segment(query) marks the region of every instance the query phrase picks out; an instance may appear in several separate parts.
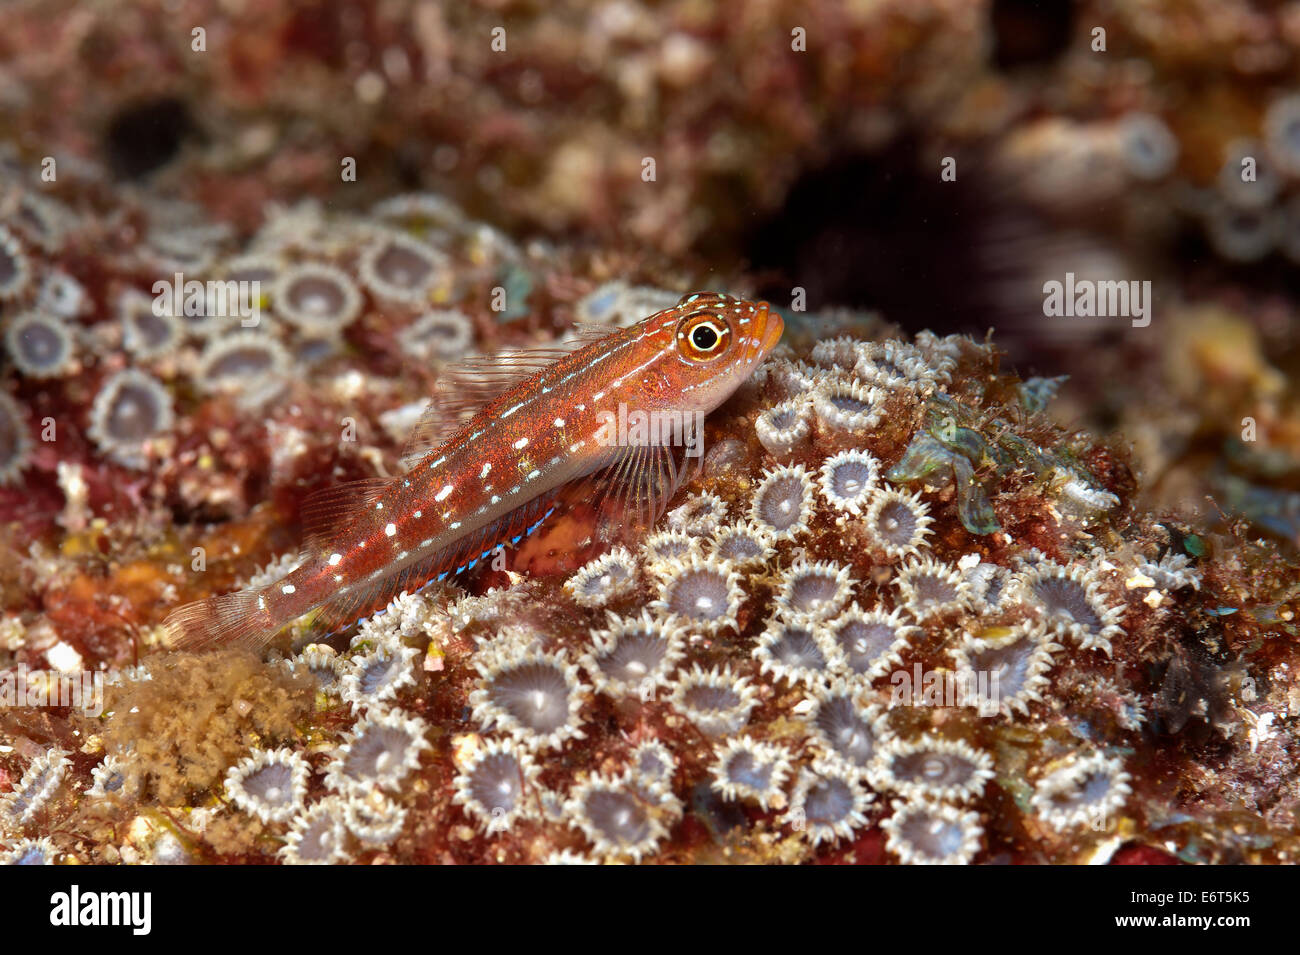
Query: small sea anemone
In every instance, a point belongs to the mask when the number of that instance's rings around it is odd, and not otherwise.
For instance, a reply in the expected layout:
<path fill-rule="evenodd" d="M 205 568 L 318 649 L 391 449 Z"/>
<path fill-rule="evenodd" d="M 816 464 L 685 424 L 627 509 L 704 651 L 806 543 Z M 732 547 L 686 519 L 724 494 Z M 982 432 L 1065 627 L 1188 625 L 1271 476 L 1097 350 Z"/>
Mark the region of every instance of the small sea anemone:
<path fill-rule="evenodd" d="M 952 653 L 959 683 L 974 698 L 964 701 L 984 711 L 1000 712 L 1009 717 L 1013 711 L 1027 712 L 1029 702 L 1042 701 L 1041 690 L 1048 685 L 1047 675 L 1053 664 L 1052 654 L 1062 648 L 1051 641 L 1041 626 L 1016 625 L 1012 627 L 992 627 L 975 634 L 966 634 Z"/>
<path fill-rule="evenodd" d="M 777 467 L 766 471 L 754 494 L 749 516 L 775 540 L 790 540 L 808 529 L 808 521 L 812 512 L 814 484 L 803 465 Z"/>
<path fill-rule="evenodd" d="M 35 757 L 12 790 L 0 796 L 0 815 L 19 825 L 29 824 L 53 797 L 70 763 L 67 752 L 54 748 Z"/>
<path fill-rule="evenodd" d="M 967 865 L 979 850 L 983 831 L 976 812 L 924 800 L 896 800 L 893 804 L 893 815 L 881 823 L 882 830 L 887 834 L 886 847 L 905 864 Z"/>
<path fill-rule="evenodd" d="M 785 619 L 804 619 L 819 621 L 833 616 L 840 611 L 852 594 L 853 581 L 849 569 L 829 561 L 809 562 L 800 558 L 782 574 L 776 600 L 777 614 Z"/>
<path fill-rule="evenodd" d="M 900 596 L 900 602 L 917 621 L 930 620 L 964 610 L 970 604 L 971 586 L 958 571 L 948 564 L 926 557 L 911 560 L 900 569 L 896 582 Z"/>
<path fill-rule="evenodd" d="M 871 430 L 879 424 L 881 395 L 874 389 L 856 380 L 832 378 L 820 383 L 813 393 L 813 408 L 819 420 L 824 426 L 833 430 L 864 432 Z"/>
<path fill-rule="evenodd" d="M 344 845 L 346 833 L 343 799 L 336 795 L 330 795 L 302 810 L 293 820 L 285 837 L 285 842 L 277 854 L 285 864 L 334 864 L 349 861 Z"/>
<path fill-rule="evenodd" d="M 676 768 L 676 761 L 668 747 L 656 738 L 639 743 L 630 754 L 628 768 L 629 777 L 640 788 L 649 788 L 660 792 L 671 791 L 672 778 Z"/>
<path fill-rule="evenodd" d="M 461 805 L 469 816 L 478 822 L 488 834 L 506 831 L 522 816 L 527 813 L 527 790 L 536 783 L 540 770 L 531 754 L 512 743 L 498 740 L 486 740 L 455 777 L 453 803 Z"/>
<path fill-rule="evenodd" d="M 668 824 L 680 811 L 680 805 L 671 794 L 648 794 L 631 785 L 626 776 L 612 777 L 597 774 L 589 777 L 573 789 L 564 809 L 572 824 L 580 829 L 592 844 L 595 854 L 609 860 L 628 859 L 638 863 L 643 856 L 653 852 L 668 833 Z"/>
<path fill-rule="evenodd" d="M 18 315 L 9 321 L 5 330 L 5 343 L 6 349 L 19 373 L 30 378 L 46 379 L 63 375 L 71 367 L 74 350 L 74 338 L 68 326 L 58 317 L 41 311 L 29 311 Z"/>
<path fill-rule="evenodd" d="M 158 380 L 138 370 L 126 369 L 110 377 L 100 388 L 91 407 L 89 434 L 103 453 L 127 467 L 143 469 L 147 462 L 147 451 L 151 441 L 170 430 L 173 420 L 171 396 Z"/>
<path fill-rule="evenodd" d="M 32 273 L 28 258 L 20 240 L 8 229 L 0 224 L 0 302 L 13 301 L 26 292 L 31 283 Z"/>
<path fill-rule="evenodd" d="M 751 519 L 721 526 L 712 537 L 710 555 L 720 560 L 725 561 L 738 568 L 745 568 L 765 564 L 774 556 L 775 551 L 770 542 L 770 536 L 763 526 Z"/>
<path fill-rule="evenodd" d="M 93 785 L 86 792 L 87 797 L 111 799 L 128 798 L 134 797 L 139 790 L 141 781 L 130 762 L 115 754 L 107 754 L 101 763 L 92 769 Z"/>
<path fill-rule="evenodd" d="M 54 865 L 58 857 L 58 853 L 51 839 L 46 836 L 35 839 L 22 839 L 3 847 L 3 851 L 0 851 L 0 865 L 19 866 Z"/>
<path fill-rule="evenodd" d="M 123 335 L 123 346 L 130 353 L 139 359 L 151 359 L 174 351 L 179 345 L 183 332 L 180 321 L 166 311 L 160 316 L 153 307 L 153 298 L 136 289 L 127 287 L 117 297 L 117 309 Z"/>
<path fill-rule="evenodd" d="M 304 331 L 334 331 L 344 328 L 357 318 L 362 306 L 361 294 L 349 276 L 339 269 L 320 263 L 302 263 L 286 268 L 275 284 L 272 294 L 272 304 L 276 313 Z"/>
<path fill-rule="evenodd" d="M 0 391 L 0 486 L 16 482 L 22 470 L 27 464 L 31 448 L 31 444 L 23 411 L 18 404 L 8 393 Z"/>
<path fill-rule="evenodd" d="M 251 754 L 227 771 L 225 782 L 225 793 L 241 809 L 265 823 L 286 821 L 298 812 L 305 799 L 310 768 L 304 758 L 286 746 L 275 750 L 254 749 Z"/>
<path fill-rule="evenodd" d="M 783 458 L 806 443 L 810 434 L 809 403 L 804 397 L 797 397 L 779 403 L 763 410 L 755 420 L 755 430 L 760 443 L 772 457 Z"/>
<path fill-rule="evenodd" d="M 234 393 L 246 399 L 250 396 L 255 396 L 244 403 L 255 404 L 273 397 L 286 382 L 292 365 L 288 352 L 280 342 L 266 334 L 252 331 L 242 331 L 212 339 L 205 348 L 199 361 L 196 379 L 204 390 L 211 393 Z"/>
<path fill-rule="evenodd" d="M 1109 817 L 1123 807 L 1131 791 L 1129 774 L 1124 771 L 1120 757 L 1109 757 L 1099 751 L 1088 756 L 1074 759 L 1041 778 L 1036 785 L 1031 804 L 1038 818 L 1058 831 L 1085 824 L 1106 828 Z"/>
<path fill-rule="evenodd" d="M 826 459 L 821 468 L 819 482 L 823 498 L 836 510 L 859 516 L 867 506 L 879 481 L 879 462 L 868 451 L 855 449 L 840 452 Z"/>
<path fill-rule="evenodd" d="M 791 770 L 790 753 L 782 746 L 745 737 L 738 737 L 716 744 L 710 770 L 713 778 L 712 789 L 728 802 L 746 799 L 754 801 L 766 812 L 773 804 L 784 801 L 782 789 Z"/>
<path fill-rule="evenodd" d="M 747 677 L 738 678 L 729 666 L 714 667 L 706 671 L 697 664 L 680 676 L 672 696 L 672 705 L 706 735 L 718 736 L 739 731 L 748 721 L 750 713 L 757 704 L 757 696 Z"/>
<path fill-rule="evenodd" d="M 731 565 L 714 558 L 692 557 L 663 569 L 661 575 L 660 598 L 652 603 L 651 607 L 691 625 L 715 633 L 727 628 L 737 629 L 737 614 L 745 597 L 738 574 Z"/>
<path fill-rule="evenodd" d="M 1159 117 L 1149 113 L 1135 111 L 1126 114 L 1119 122 L 1117 131 L 1119 136 L 1121 153 L 1126 167 L 1131 175 L 1143 181 L 1150 181 L 1162 178 L 1173 169 L 1179 155 L 1179 144 L 1166 123 Z"/>
<path fill-rule="evenodd" d="M 857 773 L 837 760 L 818 760 L 809 768 L 802 768 L 790 799 L 790 807 L 781 819 L 797 831 L 802 831 L 813 846 L 852 837 L 853 831 L 866 825 L 866 814 L 873 797 L 864 787 Z"/>
<path fill-rule="evenodd" d="M 761 672 L 772 674 L 775 679 L 811 686 L 819 681 L 828 679 L 839 658 L 837 649 L 822 627 L 812 620 L 797 620 L 793 622 L 772 620 L 759 638 L 752 652 L 754 659 L 759 662 Z"/>
<path fill-rule="evenodd" d="M 390 844 L 401 832 L 407 816 L 407 810 L 377 789 L 362 793 L 356 792 L 344 799 L 343 821 L 349 831 L 364 843 L 381 846 Z"/>
<path fill-rule="evenodd" d="M 838 649 L 840 658 L 853 675 L 868 682 L 886 674 L 902 660 L 902 653 L 921 632 L 920 628 L 908 623 L 900 607 L 888 612 L 881 608 L 864 611 L 856 603 L 827 624 L 828 635 Z"/>
<path fill-rule="evenodd" d="M 879 707 L 865 704 L 862 695 L 843 680 L 835 680 L 830 686 L 817 689 L 813 696 L 813 705 L 805 719 L 820 749 L 829 757 L 840 761 L 857 773 L 865 775 L 871 767 L 878 751 L 890 736 L 883 714 Z"/>
<path fill-rule="evenodd" d="M 884 745 L 877 757 L 878 770 L 875 775 L 879 785 L 892 789 L 909 799 L 930 798 L 941 801 L 964 801 L 982 794 L 986 782 L 993 778 L 993 757 L 972 747 L 964 741 L 929 737 L 904 742 L 895 738 Z"/>
<path fill-rule="evenodd" d="M 358 265 L 358 272 L 362 282 L 379 298 L 396 302 L 417 305 L 428 300 L 430 290 L 447 266 L 447 257 L 431 246 L 401 233 L 393 232 L 381 235 L 364 250 Z"/>
<path fill-rule="evenodd" d="M 1051 561 L 1043 561 L 1023 571 L 1024 590 L 1029 599 L 1042 611 L 1046 624 L 1054 634 L 1072 639 L 1083 649 L 1101 649 L 1109 655 L 1112 640 L 1124 634 L 1119 622 L 1123 613 L 1120 608 L 1108 606 L 1102 597 L 1099 579 L 1094 571 L 1078 566 L 1064 567 Z"/>
<path fill-rule="evenodd" d="M 691 536 L 706 537 L 714 533 L 727 517 L 727 504 L 720 498 L 711 492 L 705 491 L 692 496 L 682 505 L 666 515 L 667 524 L 672 529 Z"/>
<path fill-rule="evenodd" d="M 634 591 L 637 583 L 637 565 L 634 557 L 626 548 L 616 547 L 575 571 L 565 582 L 564 587 L 578 604 L 588 607 L 601 607 Z"/>
<path fill-rule="evenodd" d="M 381 704 L 394 698 L 401 688 L 416 684 L 412 663 L 420 654 L 420 650 L 400 645 L 383 644 L 352 660 L 346 666 L 339 686 L 341 697 L 355 709 Z"/>
<path fill-rule="evenodd" d="M 407 717 L 399 711 L 380 712 L 372 709 L 354 725 L 345 742 L 337 748 L 328 768 L 326 780 L 330 787 L 346 795 L 380 787 L 394 792 L 408 773 L 419 768 L 421 752 L 429 747 L 426 737 L 427 725 L 417 717 Z"/>
<path fill-rule="evenodd" d="M 545 653 L 536 650 L 503 647 L 482 653 L 484 658 L 475 663 L 482 679 L 469 698 L 475 720 L 485 727 L 496 726 L 529 747 L 559 749 L 567 739 L 582 738 L 580 710 L 584 699 L 576 665 L 569 662 L 563 650 Z"/>
<path fill-rule="evenodd" d="M 685 654 L 686 629 L 678 622 L 657 619 L 644 609 L 639 617 L 620 617 L 610 614 L 607 627 L 592 634 L 592 650 L 583 656 L 581 661 L 597 690 L 617 696 L 639 696 L 643 699 L 653 699 L 656 688 L 670 686 L 669 676 Z"/>
<path fill-rule="evenodd" d="M 916 555 L 924 545 L 932 520 L 929 516 L 929 509 L 917 493 L 905 493 L 893 488 L 881 488 L 873 494 L 867 506 L 863 522 L 870 537 L 871 546 L 888 558 L 900 559 Z"/>
<path fill-rule="evenodd" d="M 439 359 L 450 360 L 463 356 L 473 347 L 475 339 L 473 322 L 465 313 L 457 309 L 436 309 L 422 313 L 397 335 L 403 351 L 421 360 Z"/>

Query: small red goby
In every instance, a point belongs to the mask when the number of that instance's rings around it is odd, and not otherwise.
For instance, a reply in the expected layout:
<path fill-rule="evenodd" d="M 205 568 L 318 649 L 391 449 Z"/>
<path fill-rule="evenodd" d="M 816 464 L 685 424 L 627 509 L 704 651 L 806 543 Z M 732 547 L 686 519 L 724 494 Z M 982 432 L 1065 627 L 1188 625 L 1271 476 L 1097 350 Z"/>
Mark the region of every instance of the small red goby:
<path fill-rule="evenodd" d="M 308 532 L 305 562 L 280 580 L 261 588 L 216 596 L 177 608 L 164 622 L 171 646 L 196 649 L 233 643 L 265 645 L 286 623 L 321 607 L 321 624 L 335 630 L 406 590 L 470 568 L 504 542 L 515 543 L 536 528 L 553 509 L 559 493 L 573 489 L 603 510 L 646 526 L 656 520 L 685 475 L 672 444 L 650 429 L 611 428 L 612 422 L 697 419 L 726 400 L 775 346 L 783 330 L 783 319 L 766 304 L 722 294 L 698 293 L 683 297 L 678 304 L 624 329 L 579 330 L 583 346 L 575 350 L 540 350 L 469 360 L 451 375 L 413 433 L 403 457 L 414 464 L 397 478 L 369 479 L 325 490 L 307 501 L 302 513 Z"/>

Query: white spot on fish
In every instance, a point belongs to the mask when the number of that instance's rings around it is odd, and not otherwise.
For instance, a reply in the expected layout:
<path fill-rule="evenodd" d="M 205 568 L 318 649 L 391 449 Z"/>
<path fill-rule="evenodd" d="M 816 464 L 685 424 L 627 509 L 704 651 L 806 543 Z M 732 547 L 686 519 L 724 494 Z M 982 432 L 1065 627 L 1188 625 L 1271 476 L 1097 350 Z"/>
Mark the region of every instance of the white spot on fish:
<path fill-rule="evenodd" d="M 565 419 L 561 417 L 557 417 L 554 421 L 554 426 L 562 428 L 565 427 Z"/>
<path fill-rule="evenodd" d="M 333 553 L 330 557 L 328 562 L 330 566 L 336 566 L 340 563 L 342 558 L 341 554 L 337 553 Z"/>
<path fill-rule="evenodd" d="M 485 478 L 491 470 L 492 466 L 491 462 L 487 462 L 483 467 L 480 474 L 480 479 Z"/>
<path fill-rule="evenodd" d="M 520 450 L 527 446 L 530 440 L 526 437 L 522 437 L 512 445 L 516 450 Z"/>
<path fill-rule="evenodd" d="M 295 586 L 291 584 L 287 584 L 282 587 L 282 593 L 286 595 L 292 595 L 296 590 Z"/>
<path fill-rule="evenodd" d="M 386 525 L 385 530 L 386 536 L 391 537 L 395 536 L 397 532 L 397 528 L 394 523 L 390 523 Z"/>
<path fill-rule="evenodd" d="M 439 502 L 443 501 L 452 493 L 454 489 L 453 485 L 448 484 L 435 496 L 435 500 Z"/>

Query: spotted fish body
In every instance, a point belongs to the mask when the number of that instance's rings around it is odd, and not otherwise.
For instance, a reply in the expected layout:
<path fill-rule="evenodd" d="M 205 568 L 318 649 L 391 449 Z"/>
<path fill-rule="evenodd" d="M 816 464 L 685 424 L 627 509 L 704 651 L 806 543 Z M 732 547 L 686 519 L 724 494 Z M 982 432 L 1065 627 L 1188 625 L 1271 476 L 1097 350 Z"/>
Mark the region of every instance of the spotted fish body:
<path fill-rule="evenodd" d="M 642 321 L 566 353 L 522 353 L 492 364 L 480 361 L 461 398 L 461 423 L 395 480 L 362 482 L 328 493 L 306 508 L 309 520 L 320 525 L 309 545 L 306 563 L 264 588 L 219 596 L 178 608 L 165 624 L 173 645 L 194 649 L 231 642 L 263 644 L 291 620 L 322 607 L 325 624 L 342 625 L 398 593 L 473 566 L 502 542 L 516 542 L 549 515 L 559 490 L 585 480 L 594 499 L 616 499 L 658 515 L 679 478 L 671 447 L 611 444 L 608 423 L 623 410 L 682 415 L 706 414 L 730 396 L 778 342 L 784 322 L 767 304 L 699 292 Z M 448 406 L 434 406 L 416 431 L 434 434 L 456 410 L 454 397 Z M 475 398 L 497 393 L 475 408 Z"/>

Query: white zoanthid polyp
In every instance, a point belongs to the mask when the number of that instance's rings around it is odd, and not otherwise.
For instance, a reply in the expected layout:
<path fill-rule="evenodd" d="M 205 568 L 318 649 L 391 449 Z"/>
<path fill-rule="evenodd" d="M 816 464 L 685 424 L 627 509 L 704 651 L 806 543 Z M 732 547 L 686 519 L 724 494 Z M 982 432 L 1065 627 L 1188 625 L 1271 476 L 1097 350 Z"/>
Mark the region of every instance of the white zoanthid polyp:
<path fill-rule="evenodd" d="M 637 585 L 637 563 L 630 551 L 623 547 L 616 547 L 576 570 L 566 581 L 564 587 L 577 603 L 586 607 L 601 607 L 631 593 Z"/>
<path fill-rule="evenodd" d="M 1031 801 L 1035 814 L 1048 825 L 1057 830 L 1084 825 L 1105 824 L 1110 816 L 1122 809 L 1131 791 L 1129 774 L 1124 770 L 1121 758 L 1096 751 L 1089 755 L 1070 759 L 1038 780 Z"/>
<path fill-rule="evenodd" d="M 812 707 L 803 719 L 819 750 L 828 758 L 839 761 L 864 779 L 873 766 L 877 752 L 891 736 L 883 710 L 874 704 L 868 704 L 859 689 L 846 680 L 836 679 L 828 686 L 815 689 L 812 696 Z"/>
<path fill-rule="evenodd" d="M 975 749 L 963 740 L 925 736 L 905 741 L 895 738 L 886 743 L 878 754 L 875 778 L 880 786 L 891 789 L 908 799 L 930 798 L 941 801 L 965 801 L 981 794 L 987 782 L 993 778 L 993 759 L 989 754 Z"/>
<path fill-rule="evenodd" d="M 286 821 L 298 812 L 305 798 L 310 768 L 303 757 L 286 747 L 273 750 L 255 749 L 227 771 L 225 779 L 225 793 L 241 809 L 265 823 Z"/>
<path fill-rule="evenodd" d="M 591 679 L 596 690 L 615 696 L 639 696 L 644 699 L 653 697 L 657 689 L 670 686 L 670 676 L 685 654 L 687 630 L 679 621 L 657 618 L 644 609 L 639 616 L 625 618 L 609 613 L 606 627 L 591 634 L 591 647 L 580 659 L 580 663 Z"/>
<path fill-rule="evenodd" d="M 864 786 L 860 775 L 851 767 L 837 760 L 816 760 L 812 765 L 801 769 L 791 796 L 789 808 L 782 818 L 783 822 L 798 831 L 815 847 L 825 842 L 835 843 L 852 837 L 854 831 L 867 825 L 866 813 L 873 799 Z"/>
<path fill-rule="evenodd" d="M 808 529 L 808 522 L 812 513 L 815 485 L 803 465 L 774 467 L 765 471 L 752 499 L 750 517 L 776 541 L 791 540 Z"/>
<path fill-rule="evenodd" d="M 866 508 L 879 483 L 880 463 L 870 452 L 860 449 L 851 449 L 834 454 L 825 460 L 820 470 L 819 484 L 823 499 L 837 511 L 857 516 Z"/>
<path fill-rule="evenodd" d="M 1031 605 L 1038 608 L 1049 631 L 1059 637 L 1068 637 L 1082 649 L 1099 649 L 1110 655 L 1111 641 L 1124 634 L 1119 622 L 1122 617 L 1121 608 L 1107 604 L 1102 593 L 1100 576 L 1092 567 L 1076 565 L 1064 566 L 1050 560 L 1040 560 L 1022 570 L 1023 589 Z"/>
<path fill-rule="evenodd" d="M 895 582 L 899 592 L 899 605 L 903 607 L 916 619 L 922 622 L 961 612 L 970 605 L 971 586 L 961 573 L 948 564 L 928 556 L 923 558 L 913 558 L 901 567 Z"/>
<path fill-rule="evenodd" d="M 891 487 L 877 489 L 866 505 L 863 521 L 872 548 L 893 561 L 917 555 L 926 544 L 925 538 L 930 532 L 931 519 L 928 506 L 920 497 L 919 493 L 906 493 Z"/>
<path fill-rule="evenodd" d="M 812 401 L 814 411 L 822 426 L 836 431 L 867 432 L 879 425 L 881 414 L 882 396 L 875 388 L 855 379 L 839 378 L 828 378 L 820 383 L 814 391 Z"/>
<path fill-rule="evenodd" d="M 869 683 L 889 672 L 902 661 L 902 653 L 923 631 L 909 621 L 901 607 L 887 612 L 882 607 L 864 611 L 855 603 L 826 624 L 826 631 L 837 648 L 844 666 L 852 677 Z"/>
<path fill-rule="evenodd" d="M 547 652 L 521 647 L 503 646 L 475 655 L 480 678 L 469 699 L 475 721 L 486 729 L 494 727 L 508 733 L 524 745 L 536 749 L 559 749 L 568 739 L 583 738 L 581 708 L 585 698 L 584 689 L 578 678 L 579 666 L 569 661 L 564 650 Z"/>
<path fill-rule="evenodd" d="M 715 745 L 710 769 L 713 790 L 727 801 L 749 800 L 755 802 L 765 811 L 784 801 L 783 787 L 791 771 L 792 764 L 788 750 L 779 745 L 746 737 L 735 737 Z"/>
<path fill-rule="evenodd" d="M 660 580 L 659 598 L 650 605 L 652 609 L 676 619 L 685 624 L 713 633 L 738 627 L 737 615 L 746 595 L 739 575 L 731 565 L 715 558 L 693 557 L 669 564 L 656 574 Z"/>
<path fill-rule="evenodd" d="M 830 678 L 840 663 L 840 657 L 824 626 L 815 620 L 807 619 L 785 620 L 778 618 L 771 620 L 755 644 L 752 655 L 760 665 L 760 672 L 771 674 L 775 679 L 810 686 Z"/>
<path fill-rule="evenodd" d="M 893 815 L 880 824 L 887 836 L 886 846 L 904 865 L 968 865 L 980 849 L 983 832 L 978 813 L 955 806 L 922 799 L 893 801 Z"/>
<path fill-rule="evenodd" d="M 975 695 L 967 703 L 983 710 L 997 711 L 1009 717 L 1015 712 L 1026 713 L 1030 703 L 1042 701 L 1042 690 L 1048 686 L 1048 674 L 1053 664 L 1053 654 L 1061 649 L 1040 624 L 1021 624 L 986 628 L 974 634 L 965 633 L 951 653 L 960 684 Z"/>
<path fill-rule="evenodd" d="M 418 717 L 409 717 L 397 710 L 382 712 L 372 708 L 366 715 L 356 722 L 342 745 L 337 748 L 327 769 L 326 782 L 333 789 L 347 795 L 364 792 L 376 787 L 395 792 L 409 773 L 419 768 L 421 753 L 428 748 L 427 724 Z"/>
<path fill-rule="evenodd" d="M 715 666 L 706 671 L 699 664 L 695 664 L 679 677 L 672 698 L 672 705 L 703 733 L 709 736 L 719 736 L 736 732 L 746 724 L 753 709 L 757 704 L 757 694 L 747 677 L 738 677 L 729 666 Z"/>
<path fill-rule="evenodd" d="M 453 803 L 462 806 L 467 814 L 488 834 L 506 831 L 528 812 L 529 790 L 535 783 L 541 771 L 531 753 L 512 741 L 488 739 L 483 743 L 455 777 Z"/>
<path fill-rule="evenodd" d="M 810 434 L 809 401 L 801 396 L 780 402 L 763 410 L 755 420 L 755 429 L 759 442 L 772 457 L 783 458 L 806 443 Z"/>

